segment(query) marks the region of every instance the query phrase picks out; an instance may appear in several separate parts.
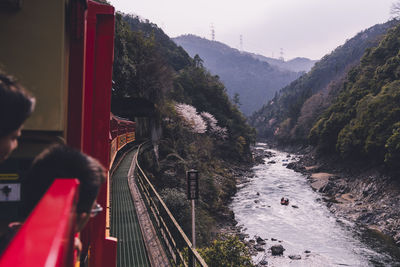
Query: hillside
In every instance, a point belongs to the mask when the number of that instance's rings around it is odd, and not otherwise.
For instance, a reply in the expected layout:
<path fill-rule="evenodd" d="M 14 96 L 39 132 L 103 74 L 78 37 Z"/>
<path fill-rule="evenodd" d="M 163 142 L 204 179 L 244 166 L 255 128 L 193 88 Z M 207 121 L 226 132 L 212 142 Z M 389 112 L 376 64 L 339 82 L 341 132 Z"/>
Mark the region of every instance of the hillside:
<path fill-rule="evenodd" d="M 323 152 L 337 151 L 345 159 L 352 159 L 356 158 L 379 164 L 384 163 L 390 168 L 399 170 L 400 150 L 400 57 L 399 53 L 400 47 L 400 25 L 389 31 L 382 41 L 375 47 L 367 49 L 359 65 L 348 73 L 346 81 L 339 95 L 331 105 L 314 125 L 310 133 L 310 140 Z"/>
<path fill-rule="evenodd" d="M 359 64 L 361 58 L 367 49 L 376 46 L 387 31 L 397 23 L 394 21 L 383 24 L 376 25 L 359 33 L 344 44 L 335 49 L 332 53 L 325 56 L 318 62 L 314 66 L 311 71 L 280 90 L 274 98 L 251 116 L 250 122 L 258 131 L 259 136 L 263 138 L 271 138 L 282 143 L 298 143 L 307 144 L 309 132 L 323 111 L 329 107 L 347 83 L 346 79 L 348 71 Z"/>
<path fill-rule="evenodd" d="M 175 217 L 186 232 L 190 234 L 190 211 L 186 197 L 186 171 L 193 169 L 199 170 L 200 198 L 196 206 L 199 219 L 197 227 L 199 245 L 205 245 L 215 231 L 218 220 L 227 221 L 231 216 L 226 204 L 230 197 L 236 191 L 235 168 L 251 161 L 250 145 L 255 142 L 255 130 L 248 125 L 245 118 L 236 105 L 231 103 L 226 93 L 226 89 L 217 76 L 211 75 L 202 65 L 199 59 L 192 59 L 182 48 L 178 46 L 156 25 L 133 16 L 116 13 L 116 28 L 112 100 L 112 111 L 118 115 L 137 121 L 137 134 L 139 138 L 151 138 L 153 148 L 144 155 L 141 163 Z"/>
<path fill-rule="evenodd" d="M 244 114 L 249 115 L 256 110 L 273 97 L 276 91 L 285 86 L 295 79 L 299 77 L 301 73 L 291 71 L 272 65 L 265 61 L 256 59 L 253 55 L 238 50 L 216 41 L 212 41 L 192 35 L 185 35 L 173 39 L 176 43 L 184 48 L 192 57 L 198 54 L 203 61 L 204 66 L 212 73 L 218 75 L 226 87 L 228 95 L 233 99 L 235 94 L 239 94 L 239 100 L 241 104 L 240 109 Z"/>

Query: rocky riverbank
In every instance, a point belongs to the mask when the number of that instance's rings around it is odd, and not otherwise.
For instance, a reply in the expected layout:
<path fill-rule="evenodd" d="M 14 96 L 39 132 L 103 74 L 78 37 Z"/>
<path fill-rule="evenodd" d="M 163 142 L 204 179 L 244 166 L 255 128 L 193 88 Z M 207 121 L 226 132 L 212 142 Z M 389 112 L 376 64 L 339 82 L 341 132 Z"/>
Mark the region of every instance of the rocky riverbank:
<path fill-rule="evenodd" d="M 295 155 L 292 148 L 290 158 L 300 159 L 293 163 L 289 163 L 287 167 L 307 175 L 310 186 L 321 195 L 320 201 L 324 201 L 329 209 L 339 220 L 342 218 L 355 223 L 357 227 L 368 229 L 375 235 L 387 242 L 392 242 L 394 248 L 400 245 L 400 195 L 400 185 L 388 176 L 383 174 L 377 169 L 369 169 L 361 165 L 352 165 L 338 164 L 335 158 L 326 159 L 317 158 L 314 152 L 309 149 Z M 250 238 L 246 233 L 246 229 L 236 223 L 233 214 L 232 219 L 220 225 L 219 229 L 220 233 L 237 235 L 248 247 L 253 256 L 268 249 L 268 254 L 272 255 L 271 245 L 279 245 L 279 240 L 270 237 L 271 241 L 266 237 L 260 238 L 256 236 Z M 237 188 L 245 187 L 254 175 L 250 172 L 237 170 Z M 255 164 L 269 163 L 272 153 L 261 149 L 254 151 Z M 300 255 L 306 258 L 311 254 Z"/>
<path fill-rule="evenodd" d="M 384 174 L 379 168 L 372 169 L 362 165 L 362 163 L 352 165 L 340 164 L 333 158 L 317 158 L 314 151 L 308 150 L 299 161 L 288 165 L 289 168 L 307 175 L 311 187 L 315 190 L 321 193 L 321 200 L 325 201 L 329 209 L 339 218 L 341 217 L 356 223 L 359 227 L 365 227 L 377 233 L 392 238 L 396 245 L 400 247 L 400 184 L 394 178 Z"/>

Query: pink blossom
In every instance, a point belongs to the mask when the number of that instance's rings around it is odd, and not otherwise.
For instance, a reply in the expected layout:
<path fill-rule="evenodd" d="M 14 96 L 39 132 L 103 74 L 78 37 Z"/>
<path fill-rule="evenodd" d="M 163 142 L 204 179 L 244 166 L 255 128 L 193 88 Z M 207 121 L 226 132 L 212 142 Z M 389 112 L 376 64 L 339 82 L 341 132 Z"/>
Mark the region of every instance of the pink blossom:
<path fill-rule="evenodd" d="M 181 103 L 177 103 L 176 105 L 175 103 L 175 109 L 180 117 L 183 119 L 185 125 L 188 129 L 194 133 L 205 133 L 207 128 L 207 126 L 203 119 L 197 112 L 196 108 L 190 105 Z"/>
<path fill-rule="evenodd" d="M 201 115 L 207 124 L 208 127 L 207 128 L 209 133 L 212 134 L 217 137 L 222 139 L 226 139 L 227 137 L 227 130 L 225 127 L 223 128 L 217 125 L 218 122 L 216 118 L 211 114 L 207 112 L 203 112 L 199 115 Z"/>

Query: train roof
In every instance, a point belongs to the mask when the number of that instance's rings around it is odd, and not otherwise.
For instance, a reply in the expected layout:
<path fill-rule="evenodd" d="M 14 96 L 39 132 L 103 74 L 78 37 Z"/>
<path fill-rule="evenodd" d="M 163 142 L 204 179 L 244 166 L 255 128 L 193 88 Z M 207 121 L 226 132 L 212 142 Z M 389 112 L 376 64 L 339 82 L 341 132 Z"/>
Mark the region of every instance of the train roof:
<path fill-rule="evenodd" d="M 126 118 L 124 118 L 117 116 L 112 113 L 110 113 L 110 120 L 114 120 L 113 119 L 117 121 L 119 123 L 136 123 Z"/>

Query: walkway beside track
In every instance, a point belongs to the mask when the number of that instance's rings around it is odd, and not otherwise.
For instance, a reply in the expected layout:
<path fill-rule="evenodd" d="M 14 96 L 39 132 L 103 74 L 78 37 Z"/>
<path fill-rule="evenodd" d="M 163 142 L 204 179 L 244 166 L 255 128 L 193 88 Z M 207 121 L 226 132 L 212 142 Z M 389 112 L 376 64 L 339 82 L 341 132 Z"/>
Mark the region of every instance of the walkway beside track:
<path fill-rule="evenodd" d="M 150 265 L 146 250 L 146 246 L 143 240 L 142 234 L 131 193 L 128 184 L 128 173 L 133 159 L 136 153 L 136 149 L 131 150 L 133 151 L 128 152 L 111 178 L 112 183 L 111 188 L 111 217 L 110 234 L 118 239 L 117 256 L 117 267 L 136 267 L 134 266 L 146 267 Z"/>

